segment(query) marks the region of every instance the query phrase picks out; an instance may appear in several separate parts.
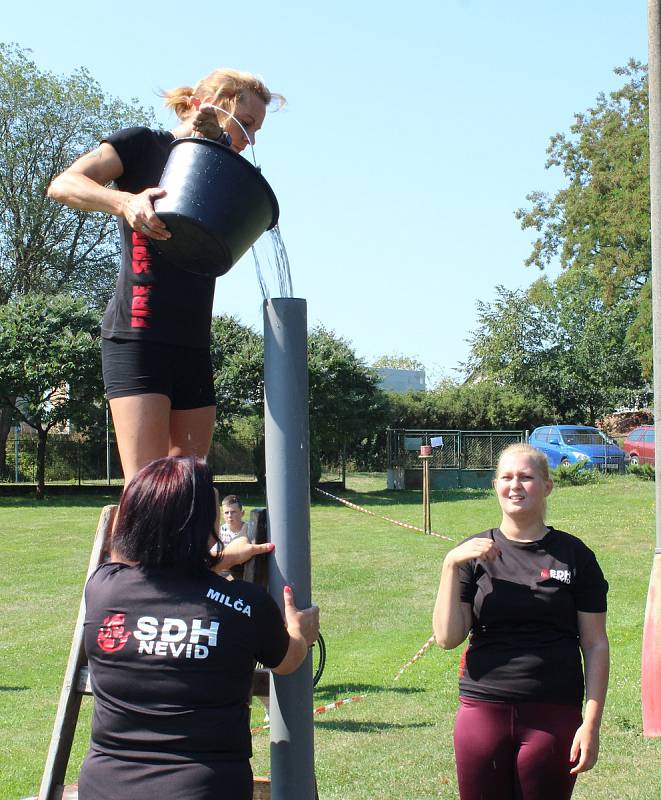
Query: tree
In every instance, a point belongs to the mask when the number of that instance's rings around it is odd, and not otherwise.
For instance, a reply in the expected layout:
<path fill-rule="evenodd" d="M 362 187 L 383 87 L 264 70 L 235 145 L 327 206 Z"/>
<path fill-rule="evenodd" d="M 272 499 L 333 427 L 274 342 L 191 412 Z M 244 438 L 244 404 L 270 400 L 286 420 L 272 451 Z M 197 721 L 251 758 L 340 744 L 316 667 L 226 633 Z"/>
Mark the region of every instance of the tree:
<path fill-rule="evenodd" d="M 339 460 L 344 446 L 351 452 L 353 448 L 358 448 L 385 425 L 385 396 L 379 388 L 377 375 L 359 359 L 346 341 L 321 326 L 309 332 L 308 338 L 309 398 L 311 465 L 311 478 L 318 480 L 321 460 Z M 216 427 L 227 434 L 238 419 L 247 421 L 246 425 L 254 432 L 256 475 L 262 475 L 264 468 L 263 443 L 263 378 L 264 352 L 262 336 L 229 315 L 212 319 L 212 358 L 218 407 Z"/>
<path fill-rule="evenodd" d="M 263 337 L 251 328 L 242 324 L 233 316 L 223 315 L 213 317 L 211 328 L 211 352 L 214 375 L 214 385 L 217 401 L 216 430 L 227 432 L 235 418 L 263 414 L 263 378 L 264 356 Z"/>
<path fill-rule="evenodd" d="M 379 388 L 378 377 L 355 353 L 348 342 L 321 325 L 309 332 L 308 343 L 311 450 L 328 460 L 339 460 L 344 446 L 350 455 L 353 449 L 363 445 L 385 425 L 387 405 L 385 395 Z"/>
<path fill-rule="evenodd" d="M 553 284 L 541 278 L 526 291 L 497 287 L 497 298 L 492 304 L 478 303 L 478 328 L 472 336 L 468 366 L 472 380 L 491 379 L 508 386 L 552 409 L 557 420 L 580 421 L 585 419 L 594 424 L 595 419 L 610 411 L 624 394 L 641 386 L 642 378 L 636 352 L 626 335 L 636 315 L 636 308 L 630 299 L 622 299 L 615 305 L 608 306 L 600 294 L 596 277 L 586 272 L 574 271 L 563 276 Z"/>
<path fill-rule="evenodd" d="M 424 371 L 426 367 L 417 359 L 412 357 L 401 355 L 383 355 L 374 361 L 372 367 L 376 369 L 379 368 L 405 369 L 405 370 Z"/>
<path fill-rule="evenodd" d="M 56 426 L 66 424 L 74 417 L 82 424 L 95 418 L 95 405 L 102 396 L 99 337 L 99 314 L 85 305 L 82 300 L 63 295 L 51 296 L 28 294 L 0 307 L 0 352 L 4 353 L 0 365 L 0 405 L 10 410 L 13 415 L 33 428 L 38 436 L 37 463 L 37 496 L 40 500 L 44 495 L 46 446 L 48 433 Z"/>
<path fill-rule="evenodd" d="M 242 324 L 234 316 L 223 315 L 213 317 L 211 327 L 211 352 L 214 375 L 214 386 L 217 400 L 216 421 L 216 432 L 229 439 L 236 432 L 239 422 L 244 433 L 249 431 L 252 444 L 253 468 L 259 482 L 263 485 L 265 473 L 263 405 L 263 386 L 264 354 L 263 337 L 251 328 Z"/>
<path fill-rule="evenodd" d="M 406 394 L 388 393 L 388 426 L 394 428 L 465 430 L 510 429 L 515 430 L 532 429 L 546 420 L 551 411 L 540 398 L 525 396 L 514 387 L 488 379 L 482 379 L 476 382 L 468 381 L 463 383 L 446 379 L 435 388 L 426 392 L 410 392 Z"/>
<path fill-rule="evenodd" d="M 98 145 L 101 138 L 114 130 L 131 125 L 149 124 L 154 117 L 134 100 L 129 103 L 106 97 L 89 73 L 82 68 L 65 78 L 41 70 L 28 58 L 28 52 L 15 45 L 0 44 L 0 306 L 29 292 L 47 293 L 68 292 L 85 300 L 87 304 L 100 307 L 106 303 L 113 289 L 118 261 L 118 241 L 114 219 L 109 215 L 81 212 L 49 201 L 45 195 L 49 182 L 80 155 Z M 9 429 L 8 413 L 0 414 L 0 473 L 4 468 L 5 443 Z"/>
<path fill-rule="evenodd" d="M 153 116 L 134 101 L 128 103 L 104 96 L 99 86 L 84 68 L 64 78 L 40 70 L 19 47 L 0 44 L 0 221 L 0 304 L 27 292 L 69 292 L 86 300 L 88 304 L 104 305 L 112 292 L 117 269 L 118 243 L 115 221 L 110 215 L 83 212 L 49 201 L 45 195 L 49 182 L 80 155 L 96 146 L 105 134 L 129 125 L 149 124 Z"/>
<path fill-rule="evenodd" d="M 550 139 L 546 168 L 560 167 L 569 183 L 553 196 L 537 191 L 526 196 L 532 206 L 515 212 L 524 229 L 534 229 L 540 233 L 526 262 L 542 269 L 557 257 L 564 268 L 588 272 L 597 280 L 602 298 L 608 307 L 629 299 L 635 308 L 638 321 L 629 338 L 635 345 L 644 364 L 651 362 L 651 304 L 642 302 L 641 290 L 649 281 L 651 266 L 649 183 L 648 97 L 646 68 L 632 59 L 626 67 L 616 69 L 615 73 L 629 79 L 622 87 L 608 95 L 600 94 L 594 107 L 576 115 L 569 135 L 558 133 Z"/>

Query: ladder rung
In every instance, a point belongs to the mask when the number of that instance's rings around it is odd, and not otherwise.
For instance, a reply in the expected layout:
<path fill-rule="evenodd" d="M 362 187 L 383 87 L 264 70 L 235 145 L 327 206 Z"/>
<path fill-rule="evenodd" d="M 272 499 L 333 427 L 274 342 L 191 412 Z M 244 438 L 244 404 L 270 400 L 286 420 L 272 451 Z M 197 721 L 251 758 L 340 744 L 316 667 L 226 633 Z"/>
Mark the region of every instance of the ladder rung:
<path fill-rule="evenodd" d="M 269 670 L 263 668 L 255 669 L 253 680 L 253 695 L 262 698 L 268 698 L 270 690 Z"/>
<path fill-rule="evenodd" d="M 79 671 L 76 689 L 78 692 L 86 695 L 90 695 L 92 694 L 89 674 L 89 670 L 88 666 L 83 666 Z"/>

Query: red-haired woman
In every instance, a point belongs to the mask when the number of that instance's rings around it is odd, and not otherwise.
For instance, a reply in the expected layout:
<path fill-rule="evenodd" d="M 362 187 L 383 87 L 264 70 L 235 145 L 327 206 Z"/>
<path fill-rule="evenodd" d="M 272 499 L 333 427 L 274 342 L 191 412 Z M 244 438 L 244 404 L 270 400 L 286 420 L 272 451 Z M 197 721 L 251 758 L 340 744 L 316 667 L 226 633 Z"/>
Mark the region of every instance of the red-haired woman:
<path fill-rule="evenodd" d="M 86 586 L 85 643 L 95 701 L 90 748 L 79 776 L 80 800 L 175 800 L 250 800 L 252 796 L 251 750 L 249 699 L 255 660 L 281 675 L 298 669 L 318 634 L 318 609 L 297 610 L 289 587 L 285 588 L 285 622 L 274 600 L 262 588 L 240 580 L 228 581 L 212 571 L 244 562 L 253 555 L 270 552 L 272 545 L 254 545 L 241 538 L 227 546 L 218 558 L 210 555 L 210 549 L 218 544 L 218 502 L 208 467 L 198 459 L 169 457 L 152 462 L 137 473 L 122 494 L 115 525 L 110 562 L 100 565 Z"/>
<path fill-rule="evenodd" d="M 145 127 L 127 128 L 107 137 L 93 152 L 83 156 L 51 182 L 47 196 L 76 209 L 114 214 L 119 222 L 122 256 L 116 291 L 107 308 L 102 323 L 102 357 L 104 384 L 110 405 L 126 484 L 139 468 L 154 459 L 170 455 L 207 456 L 215 419 L 215 399 L 210 351 L 210 330 L 215 278 L 173 269 L 151 243 L 171 236 L 154 211 L 154 201 L 165 194 L 158 186 L 173 140 L 196 135 L 225 142 L 237 153 L 253 142 L 271 102 L 281 105 L 285 99 L 270 92 L 261 80 L 250 73 L 219 68 L 193 86 L 182 86 L 164 93 L 165 104 L 175 112 L 180 123 L 172 131 L 154 130 Z"/>

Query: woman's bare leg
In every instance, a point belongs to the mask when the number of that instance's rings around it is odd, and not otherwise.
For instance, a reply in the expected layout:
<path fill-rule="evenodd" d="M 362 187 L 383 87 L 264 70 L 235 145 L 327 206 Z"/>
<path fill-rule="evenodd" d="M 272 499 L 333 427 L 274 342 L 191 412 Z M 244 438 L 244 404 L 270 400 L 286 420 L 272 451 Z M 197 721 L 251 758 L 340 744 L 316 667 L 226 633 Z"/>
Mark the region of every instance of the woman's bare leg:
<path fill-rule="evenodd" d="M 194 455 L 200 458 L 205 458 L 209 450 L 213 433 L 216 410 L 214 405 L 200 408 L 187 410 L 173 410 L 170 414 L 169 455 L 178 456 Z"/>
<path fill-rule="evenodd" d="M 118 447 L 126 485 L 141 467 L 155 459 L 167 456 L 169 452 L 171 404 L 169 398 L 165 395 L 152 393 L 110 399 L 109 403 L 111 409 Z"/>

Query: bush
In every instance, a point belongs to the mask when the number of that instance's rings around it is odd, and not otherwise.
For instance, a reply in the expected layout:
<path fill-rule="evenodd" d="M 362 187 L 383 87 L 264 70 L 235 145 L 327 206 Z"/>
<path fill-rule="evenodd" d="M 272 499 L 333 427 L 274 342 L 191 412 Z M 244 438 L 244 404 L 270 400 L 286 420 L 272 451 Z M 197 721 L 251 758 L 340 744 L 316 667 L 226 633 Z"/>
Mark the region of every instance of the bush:
<path fill-rule="evenodd" d="M 630 464 L 627 469 L 628 473 L 634 475 L 640 479 L 654 481 L 655 479 L 655 467 L 651 464 L 648 463 L 644 464 Z"/>
<path fill-rule="evenodd" d="M 601 480 L 602 475 L 598 469 L 587 467 L 581 462 L 577 462 L 573 464 L 561 464 L 556 468 L 551 470 L 551 476 L 555 484 L 560 486 L 565 485 L 583 485 L 597 483 Z"/>

